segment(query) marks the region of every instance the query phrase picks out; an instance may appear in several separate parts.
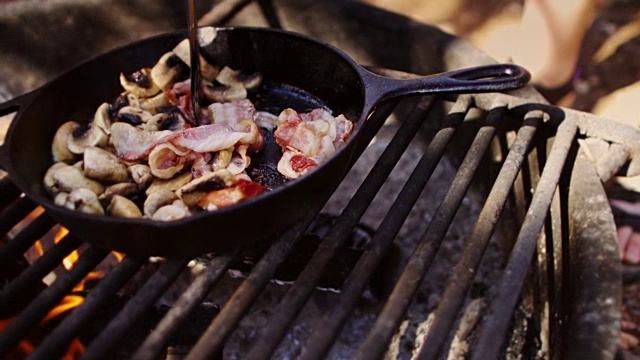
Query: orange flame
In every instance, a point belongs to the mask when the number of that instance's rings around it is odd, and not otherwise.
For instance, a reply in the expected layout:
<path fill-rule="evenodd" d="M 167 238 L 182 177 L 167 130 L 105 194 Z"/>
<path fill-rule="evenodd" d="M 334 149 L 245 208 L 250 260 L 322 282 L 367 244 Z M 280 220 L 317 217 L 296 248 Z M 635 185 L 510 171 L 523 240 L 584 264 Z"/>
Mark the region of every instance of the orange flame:
<path fill-rule="evenodd" d="M 42 244 L 39 240 L 34 243 L 33 248 L 38 254 L 40 256 L 42 256 L 44 253 L 44 249 Z"/>
<path fill-rule="evenodd" d="M 125 254 L 119 252 L 113 251 L 112 250 L 112 255 L 116 258 L 118 262 L 122 262 L 122 261 L 125 256 Z"/>
<path fill-rule="evenodd" d="M 42 325 L 73 309 L 78 306 L 84 301 L 83 297 L 76 295 L 66 295 L 56 307 L 52 309 L 40 323 Z M 80 340 L 76 338 L 70 344 L 66 353 L 62 358 L 65 360 L 71 360 L 79 358 L 85 350 L 85 347 Z M 24 357 L 24 356 L 32 353 L 36 347 L 32 341 L 24 339 L 20 342 L 14 352 L 8 357 Z M 0 319 L 0 331 L 4 330 L 11 322 L 15 320 L 15 317 L 7 319 Z"/>
<path fill-rule="evenodd" d="M 64 227 L 60 226 L 60 227 L 57 233 L 55 234 L 54 239 L 54 243 L 57 244 L 65 237 L 66 237 L 69 232 L 69 230 Z"/>

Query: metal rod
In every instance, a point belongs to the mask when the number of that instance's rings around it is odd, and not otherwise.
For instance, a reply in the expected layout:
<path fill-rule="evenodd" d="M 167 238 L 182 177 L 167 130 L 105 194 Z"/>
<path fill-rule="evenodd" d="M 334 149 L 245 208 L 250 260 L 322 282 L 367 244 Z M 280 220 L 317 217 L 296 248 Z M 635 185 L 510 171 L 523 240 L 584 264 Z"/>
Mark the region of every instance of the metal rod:
<path fill-rule="evenodd" d="M 320 207 L 313 210 L 302 220 L 289 229 L 273 244 L 262 258 L 254 267 L 251 273 L 235 292 L 201 337 L 187 356 L 187 360 L 210 359 L 218 350 L 244 314 L 249 308 L 272 277 L 279 266 L 286 258 L 297 241 L 312 222 Z"/>
<path fill-rule="evenodd" d="M 471 177 L 477 164 L 468 153 L 463 162 L 450 188 L 436 211 L 433 219 L 424 233 L 418 246 L 412 255 L 406 267 L 389 297 L 373 328 L 359 349 L 355 359 L 376 359 L 384 355 L 387 345 L 393 336 L 435 255 L 471 182 Z M 503 166 L 508 169 L 519 169 L 522 164 L 540 121 L 532 119 L 531 123 L 526 122 L 519 131 Z M 501 181 L 504 187 L 509 183 Z M 503 192 L 507 192 L 507 188 L 503 188 Z"/>
<path fill-rule="evenodd" d="M 190 75 L 191 103 L 193 114 L 195 121 L 195 125 L 201 125 L 200 116 L 200 102 L 201 84 L 200 61 L 200 54 L 197 21 L 195 10 L 195 0 L 184 0 L 187 10 L 187 16 L 188 36 L 190 48 Z"/>
<path fill-rule="evenodd" d="M 134 354 L 133 359 L 137 360 L 146 359 L 156 359 L 165 348 L 167 343 L 172 335 L 176 332 L 187 317 L 207 296 L 215 285 L 226 272 L 238 253 L 238 248 L 228 254 L 224 254 L 216 257 L 207 263 L 205 270 L 193 282 L 172 307 L 170 311 L 165 315 L 152 332 Z"/>
<path fill-rule="evenodd" d="M 0 247 L 0 264 L 2 264 L 21 255 L 26 251 L 39 239 L 45 234 L 57 223 L 45 212 L 36 218 L 21 231 L 7 244 L 3 247 Z"/>
<path fill-rule="evenodd" d="M 268 21 L 270 27 L 280 29 L 282 29 L 282 26 L 274 6 L 272 0 L 258 0 L 258 3 L 266 20 Z"/>
<path fill-rule="evenodd" d="M 482 209 L 472 233 L 466 243 L 467 244 L 461 258 L 455 268 L 438 306 L 435 312 L 434 321 L 420 351 L 420 359 L 437 359 L 447 337 L 463 303 L 467 292 L 479 266 L 481 259 L 509 195 L 508 189 L 512 186 L 522 165 L 523 158 L 518 160 L 517 156 L 526 148 L 516 151 L 513 145 L 512 149 L 508 156 L 514 157 L 509 162 L 509 166 L 502 167 Z"/>
<path fill-rule="evenodd" d="M 145 313 L 166 290 L 188 264 L 188 260 L 181 259 L 179 260 L 167 260 L 160 268 L 144 285 L 97 337 L 93 340 L 80 359 L 101 359 L 109 357 L 112 351 L 116 346 L 129 332 L 136 324 Z"/>
<path fill-rule="evenodd" d="M 577 124 L 573 121 L 564 121 L 559 127 L 548 161 L 542 173 L 540 182 L 535 192 L 529 209 L 502 277 L 499 284 L 497 295 L 491 303 L 489 310 L 490 315 L 482 326 L 476 348 L 472 353 L 472 359 L 485 359 L 496 358 L 501 348 L 526 276 L 544 223 L 563 168 L 577 132 Z"/>
<path fill-rule="evenodd" d="M 0 308 L 5 308 L 9 306 L 11 301 L 15 301 L 18 296 L 22 293 L 28 293 L 45 276 L 57 267 L 66 256 L 81 245 L 82 242 L 76 238 L 71 236 L 66 236 L 57 244 L 48 250 L 32 264 L 25 271 L 21 273 L 2 289 L 0 293 Z"/>
<path fill-rule="evenodd" d="M 320 279 L 327 266 L 341 247 L 380 189 L 422 124 L 423 119 L 433 106 L 435 102 L 433 98 L 428 97 L 426 109 L 419 111 L 415 111 L 413 116 L 405 121 L 393 138 L 352 198 L 336 221 L 330 232 L 322 241 L 319 248 L 300 275 L 281 301 L 261 333 L 255 344 L 246 356 L 246 359 L 263 359 L 271 356 L 297 314 L 300 310 Z M 470 105 L 470 98 L 466 97 L 458 103 L 467 109 Z"/>
<path fill-rule="evenodd" d="M 95 247 L 90 247 L 80 258 L 74 265 L 70 271 L 59 276 L 53 284 L 37 296 L 11 323 L 0 335 L 0 358 L 4 356 L 16 346 L 29 332 L 32 328 L 46 316 L 48 312 L 62 300 L 64 296 L 109 254 L 109 252 Z"/>
<path fill-rule="evenodd" d="M 29 213 L 35 209 L 37 205 L 33 201 L 26 197 L 19 198 L 2 211 L 2 214 L 0 214 L 0 236 L 4 235 L 20 221 L 24 219 Z"/>
<path fill-rule="evenodd" d="M 319 359 L 327 354 L 349 313 L 359 299 L 376 267 L 381 260 L 406 219 L 443 155 L 453 135 L 449 128 L 445 128 L 437 133 L 407 181 L 382 222 L 371 242 L 372 246 L 363 254 L 347 279 L 343 289 L 341 297 L 331 313 L 325 315 L 322 321 L 308 340 L 306 347 L 302 354 L 301 358 L 306 360 Z M 487 149 L 495 132 L 495 120 L 480 129 L 473 142 L 467 156 L 474 157 L 475 162 L 479 163 Z"/>
<path fill-rule="evenodd" d="M 77 336 L 80 330 L 91 318 L 98 311 L 104 308 L 107 303 L 116 293 L 138 270 L 146 262 L 147 258 L 133 258 L 127 257 L 107 275 L 100 282 L 89 294 L 80 306 L 73 310 L 55 329 L 52 333 L 48 335 L 29 357 L 32 360 L 41 359 L 45 360 L 55 358 L 62 357 L 70 342 Z"/>

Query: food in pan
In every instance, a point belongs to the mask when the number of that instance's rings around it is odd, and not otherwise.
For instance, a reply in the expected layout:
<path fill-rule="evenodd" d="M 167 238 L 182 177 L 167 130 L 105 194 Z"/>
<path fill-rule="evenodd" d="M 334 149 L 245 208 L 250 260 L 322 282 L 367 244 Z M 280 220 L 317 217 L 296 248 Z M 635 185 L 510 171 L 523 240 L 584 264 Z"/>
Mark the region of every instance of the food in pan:
<path fill-rule="evenodd" d="M 273 139 L 283 152 L 276 168 L 285 181 L 298 178 L 326 160 L 346 141 L 354 125 L 342 115 L 335 117 L 328 110 L 320 108 L 304 113 L 287 108 L 278 115 L 256 110 L 251 98 L 263 83 L 262 73 L 246 74 L 228 67 L 218 68 L 202 59 L 203 91 L 208 105 L 202 107 L 198 124 L 191 108 L 190 83 L 188 79 L 189 48 L 185 39 L 171 51 L 162 56 L 155 66 L 119 76 L 124 91 L 114 102 L 100 104 L 91 122 L 84 125 L 70 120 L 57 129 L 51 146 L 54 163 L 47 171 L 43 180 L 45 188 L 52 194 L 57 205 L 81 212 L 127 218 L 147 218 L 163 221 L 178 220 L 200 211 L 210 211 L 230 206 L 270 190 L 270 186 L 250 176 L 251 159 L 263 150 L 266 139 Z"/>

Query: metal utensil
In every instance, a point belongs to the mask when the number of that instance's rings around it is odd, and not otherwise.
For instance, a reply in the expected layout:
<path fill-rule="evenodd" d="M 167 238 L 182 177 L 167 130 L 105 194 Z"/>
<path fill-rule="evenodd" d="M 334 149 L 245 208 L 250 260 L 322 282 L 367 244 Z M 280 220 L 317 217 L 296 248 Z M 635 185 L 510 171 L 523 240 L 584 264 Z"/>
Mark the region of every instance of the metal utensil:
<path fill-rule="evenodd" d="M 195 14 L 195 0 L 185 0 L 187 11 L 187 20 L 189 36 L 190 52 L 190 68 L 191 104 L 197 126 L 201 124 L 200 117 L 200 105 L 199 101 L 201 98 L 201 84 L 200 61 L 200 56 L 197 21 Z"/>

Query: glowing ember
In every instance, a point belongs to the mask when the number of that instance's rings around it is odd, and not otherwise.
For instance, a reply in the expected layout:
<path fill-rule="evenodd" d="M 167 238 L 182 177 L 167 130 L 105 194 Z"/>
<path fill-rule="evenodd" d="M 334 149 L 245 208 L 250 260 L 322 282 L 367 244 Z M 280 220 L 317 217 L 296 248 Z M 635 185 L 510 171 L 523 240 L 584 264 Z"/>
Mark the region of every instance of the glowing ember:
<path fill-rule="evenodd" d="M 62 300 L 55 308 L 50 311 L 44 319 L 43 322 L 48 322 L 62 314 L 73 309 L 81 304 L 84 300 L 83 296 L 73 295 L 66 295 Z"/>
<path fill-rule="evenodd" d="M 54 239 L 54 243 L 57 244 L 69 233 L 69 230 L 61 226 L 60 227 L 57 233 L 55 234 Z"/>
<path fill-rule="evenodd" d="M 118 252 L 114 251 L 113 250 L 111 254 L 116 258 L 118 262 L 122 262 L 122 261 L 125 256 L 125 254 Z"/>

